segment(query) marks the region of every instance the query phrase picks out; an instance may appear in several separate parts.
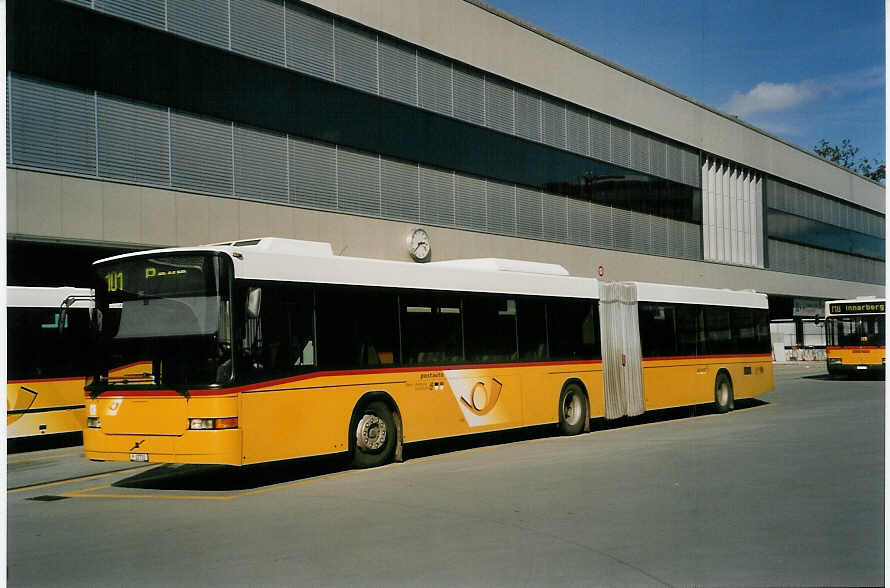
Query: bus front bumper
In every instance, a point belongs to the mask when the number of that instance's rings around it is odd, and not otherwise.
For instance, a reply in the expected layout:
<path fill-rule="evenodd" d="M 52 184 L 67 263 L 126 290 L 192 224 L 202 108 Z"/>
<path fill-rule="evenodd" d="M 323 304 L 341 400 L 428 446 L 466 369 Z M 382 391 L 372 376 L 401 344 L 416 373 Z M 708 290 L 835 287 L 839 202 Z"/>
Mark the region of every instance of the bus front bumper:
<path fill-rule="evenodd" d="M 242 465 L 241 446 L 242 438 L 241 429 L 194 431 L 186 431 L 181 435 L 153 435 L 107 434 L 100 429 L 86 428 L 84 432 L 84 451 L 88 459 L 106 461 L 131 461 L 153 463 L 179 463 L 233 465 Z"/>
<path fill-rule="evenodd" d="M 829 374 L 848 375 L 854 375 L 858 374 L 865 375 L 883 375 L 885 372 L 885 364 L 847 364 L 835 362 L 833 363 L 827 363 L 827 369 Z"/>

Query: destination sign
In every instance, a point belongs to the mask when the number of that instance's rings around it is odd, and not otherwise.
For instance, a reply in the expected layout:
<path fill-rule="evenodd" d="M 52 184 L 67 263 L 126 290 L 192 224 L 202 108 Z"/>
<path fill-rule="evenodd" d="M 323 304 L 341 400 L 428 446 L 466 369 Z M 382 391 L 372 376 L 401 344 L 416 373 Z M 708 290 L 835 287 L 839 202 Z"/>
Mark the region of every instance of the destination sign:
<path fill-rule="evenodd" d="M 870 302 L 856 302 L 834 303 L 830 304 L 830 314 L 880 314 L 885 312 L 885 301 L 876 302 L 872 301 Z"/>

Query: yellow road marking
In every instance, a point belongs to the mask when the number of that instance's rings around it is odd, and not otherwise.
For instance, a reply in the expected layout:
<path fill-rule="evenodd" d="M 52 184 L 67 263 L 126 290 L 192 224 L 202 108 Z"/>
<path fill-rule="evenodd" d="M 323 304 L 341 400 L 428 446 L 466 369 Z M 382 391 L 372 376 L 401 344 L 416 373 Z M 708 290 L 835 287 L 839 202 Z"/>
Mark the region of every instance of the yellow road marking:
<path fill-rule="evenodd" d="M 259 488 L 243 492 L 235 496 L 238 497 L 251 496 L 273 491 L 283 490 L 308 484 L 314 482 L 340 478 L 359 473 L 364 470 L 347 470 L 349 471 L 340 472 L 291 482 L 280 485 L 263 488 Z M 385 469 L 392 466 L 394 464 L 389 464 L 381 468 L 373 468 L 378 470 Z"/>
<path fill-rule="evenodd" d="M 101 485 L 72 491 L 65 493 L 59 495 L 63 496 L 68 496 L 68 497 L 83 493 L 101 489 L 109 488 L 112 486 L 109 484 L 105 484 Z"/>
<path fill-rule="evenodd" d="M 30 458 L 26 459 L 10 460 L 7 461 L 7 465 L 12 465 L 17 464 L 28 463 L 53 459 L 66 457 L 83 456 L 83 452 L 74 453 L 58 454 L 47 456 Z"/>
<path fill-rule="evenodd" d="M 229 500 L 289 489 L 317 482 L 341 478 L 361 473 L 365 470 L 348 470 L 344 471 L 226 495 L 198 495 L 139 493 L 89 493 L 98 490 L 112 488 L 108 484 L 68 492 L 59 495 L 72 498 L 146 499 L 159 500 Z M 441 459 L 457 454 L 465 454 L 497 449 L 502 444 L 494 444 L 427 456 L 409 460 L 409 463 L 423 463 Z M 591 432 L 600 434 L 629 428 L 647 427 L 708 417 L 728 416 L 723 414 L 712 414 L 678 418 L 611 429 L 598 430 Z M 141 471 L 157 465 L 148 466 L 87 477 L 22 488 L 10 491 L 11 493 L 78 481 L 103 478 L 117 473 Z M 552 442 L 559 441 L 563 437 L 543 437 L 516 442 L 520 444 Z M 766 408 L 775 405 L 774 402 L 742 409 L 744 411 Z M 399 465 L 392 463 L 372 470 L 382 470 Z M 157 476 L 158 479 L 172 477 L 168 475 Z"/>
<path fill-rule="evenodd" d="M 171 499 L 190 500 L 230 500 L 238 497 L 241 495 L 213 496 L 189 495 L 167 495 L 145 494 L 118 494 L 114 493 L 94 494 L 78 494 L 70 493 L 61 495 L 73 498 L 106 498 L 119 499 L 123 498 L 130 499 L 138 499 L 167 500 Z"/>
<path fill-rule="evenodd" d="M 116 498 L 139 499 L 152 499 L 167 500 L 171 499 L 188 500 L 229 500 L 276 491 L 284 490 L 308 484 L 314 482 L 338 478 L 359 473 L 363 470 L 350 470 L 326 475 L 299 480 L 292 482 L 220 496 L 218 495 L 166 494 L 147 493 L 143 494 L 135 493 L 89 493 L 95 490 L 110 489 L 112 485 L 104 485 L 69 492 L 59 495 L 71 498 Z M 385 469 L 394 465 L 390 464 L 381 468 L 374 468 L 378 470 Z"/>
<path fill-rule="evenodd" d="M 7 491 L 8 494 L 17 493 L 44 488 L 90 480 L 99 479 L 126 472 L 136 472 L 144 470 L 150 467 L 156 467 L 157 463 L 150 466 L 146 466 L 139 468 L 120 470 L 90 476 L 75 478 L 40 484 L 12 489 Z"/>

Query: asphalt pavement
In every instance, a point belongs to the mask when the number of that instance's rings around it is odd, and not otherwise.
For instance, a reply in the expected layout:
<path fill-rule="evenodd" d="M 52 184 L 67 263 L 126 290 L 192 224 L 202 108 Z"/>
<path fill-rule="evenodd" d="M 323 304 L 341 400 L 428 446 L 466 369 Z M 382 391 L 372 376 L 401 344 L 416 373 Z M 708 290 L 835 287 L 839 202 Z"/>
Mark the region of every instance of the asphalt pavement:
<path fill-rule="evenodd" d="M 411 447 L 406 462 L 369 470 L 351 470 L 338 459 L 320 459 L 240 469 L 150 465 L 112 472 L 130 464 L 96 464 L 80 457 L 78 447 L 8 457 L 8 582 L 10 586 L 66 585 L 363 586 L 866 585 L 884 584 L 884 382 L 830 379 L 816 362 L 776 365 L 776 390 L 756 400 L 736 401 L 737 410 L 721 416 L 707 407 L 659 412 L 618 424 L 595 421 L 593 433 L 561 438 L 541 429 Z"/>

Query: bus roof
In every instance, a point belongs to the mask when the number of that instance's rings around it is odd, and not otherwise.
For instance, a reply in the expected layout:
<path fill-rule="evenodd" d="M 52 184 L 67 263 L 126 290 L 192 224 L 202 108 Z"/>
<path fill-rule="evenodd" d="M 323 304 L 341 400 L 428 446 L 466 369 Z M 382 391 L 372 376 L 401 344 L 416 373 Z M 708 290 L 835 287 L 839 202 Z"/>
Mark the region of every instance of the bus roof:
<path fill-rule="evenodd" d="M 407 288 L 429 290 L 521 294 L 578 298 L 599 298 L 599 280 L 590 278 L 570 276 L 564 267 L 557 264 L 493 258 L 467 259 L 419 263 L 335 255 L 329 243 L 268 237 L 203 246 L 161 249 L 121 255 L 94 262 L 99 263 L 132 257 L 163 253 L 212 251 L 225 253 L 233 258 L 236 277 L 246 279 Z M 638 282 L 639 300 L 767 308 L 767 296 L 751 291 L 736 291 Z"/>
<path fill-rule="evenodd" d="M 92 293 L 90 289 L 70 287 L 29 287 L 7 286 L 6 291 L 8 307 L 55 308 L 59 308 L 62 302 L 69 296 L 89 297 Z M 71 307 L 88 308 L 91 304 L 86 300 L 78 300 Z"/>
<path fill-rule="evenodd" d="M 638 300 L 643 301 L 701 304 L 717 306 L 732 306 L 768 309 L 768 299 L 766 294 L 750 291 L 744 291 L 724 289 L 716 289 L 655 283 L 637 282 L 638 290 Z"/>

